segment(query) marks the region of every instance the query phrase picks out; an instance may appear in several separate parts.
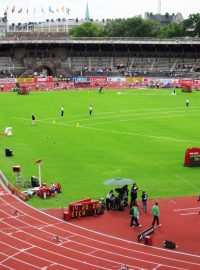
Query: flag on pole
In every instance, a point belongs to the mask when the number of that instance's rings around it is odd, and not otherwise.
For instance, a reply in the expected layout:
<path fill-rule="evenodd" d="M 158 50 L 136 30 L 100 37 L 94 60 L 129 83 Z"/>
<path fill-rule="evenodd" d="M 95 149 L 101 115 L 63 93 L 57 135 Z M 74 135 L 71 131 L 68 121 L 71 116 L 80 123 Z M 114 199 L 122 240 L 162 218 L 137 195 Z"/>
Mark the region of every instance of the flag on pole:
<path fill-rule="evenodd" d="M 49 12 L 52 12 L 51 6 L 49 6 Z"/>
<path fill-rule="evenodd" d="M 28 9 L 27 7 L 26 13 L 28 14 Z"/>
<path fill-rule="evenodd" d="M 69 16 L 70 9 L 68 8 L 66 8 L 66 12 Z"/>
<path fill-rule="evenodd" d="M 35 161 L 35 163 L 40 164 L 41 164 L 42 160 L 43 159 L 39 159 Z"/>
<path fill-rule="evenodd" d="M 13 14 L 15 11 L 15 6 L 13 6 L 12 11 Z"/>
<path fill-rule="evenodd" d="M 18 10 L 18 13 L 22 13 L 22 8 Z"/>
<path fill-rule="evenodd" d="M 63 13 L 65 9 L 63 5 L 61 9 L 62 11 Z"/>

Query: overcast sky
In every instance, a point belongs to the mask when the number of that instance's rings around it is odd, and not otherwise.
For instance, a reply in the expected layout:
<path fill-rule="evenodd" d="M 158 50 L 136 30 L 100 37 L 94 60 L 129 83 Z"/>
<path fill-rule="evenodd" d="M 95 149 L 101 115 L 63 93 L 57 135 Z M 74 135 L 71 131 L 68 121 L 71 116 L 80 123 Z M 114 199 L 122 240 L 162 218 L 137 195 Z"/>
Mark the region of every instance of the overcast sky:
<path fill-rule="evenodd" d="M 74 18 L 85 19 L 86 7 L 88 1 L 90 17 L 95 20 L 97 19 L 100 20 L 110 18 L 126 18 L 135 16 L 140 14 L 144 19 L 144 13 L 147 12 L 158 13 L 159 8 L 158 2 L 161 1 L 161 14 L 165 14 L 167 12 L 171 14 L 181 12 L 185 20 L 190 14 L 196 13 L 200 13 L 200 7 L 199 0 L 191 0 L 187 1 L 181 0 L 33 0 L 29 2 L 29 0 L 0 0 L 0 16 L 3 16 L 4 11 L 8 8 L 8 16 L 9 22 L 20 22 L 39 21 L 43 21 L 47 19 L 67 18 L 76 19 Z M 14 5 L 16 10 L 12 13 L 11 11 Z M 66 8 L 70 9 L 68 16 L 66 12 Z M 21 13 L 17 12 L 22 9 Z M 54 12 L 50 12 L 51 9 Z"/>

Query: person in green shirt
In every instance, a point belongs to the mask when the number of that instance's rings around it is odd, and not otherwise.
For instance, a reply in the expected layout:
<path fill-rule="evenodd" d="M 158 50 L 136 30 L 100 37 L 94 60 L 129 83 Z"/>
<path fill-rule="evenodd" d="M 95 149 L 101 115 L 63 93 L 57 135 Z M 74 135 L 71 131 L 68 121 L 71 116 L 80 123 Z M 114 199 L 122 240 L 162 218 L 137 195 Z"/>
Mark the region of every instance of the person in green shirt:
<path fill-rule="evenodd" d="M 154 227 L 155 223 L 157 223 L 157 226 L 161 226 L 161 224 L 159 222 L 160 210 L 159 212 L 158 202 L 156 202 L 152 208 L 152 212 L 153 218 L 152 226 Z"/>
<path fill-rule="evenodd" d="M 139 227 L 143 226 L 141 224 L 140 225 L 138 220 L 139 214 L 138 209 L 136 205 L 132 205 L 134 206 L 130 209 L 131 220 L 130 227 L 131 227 L 135 226 L 132 224 L 134 224 L 138 227 Z"/>

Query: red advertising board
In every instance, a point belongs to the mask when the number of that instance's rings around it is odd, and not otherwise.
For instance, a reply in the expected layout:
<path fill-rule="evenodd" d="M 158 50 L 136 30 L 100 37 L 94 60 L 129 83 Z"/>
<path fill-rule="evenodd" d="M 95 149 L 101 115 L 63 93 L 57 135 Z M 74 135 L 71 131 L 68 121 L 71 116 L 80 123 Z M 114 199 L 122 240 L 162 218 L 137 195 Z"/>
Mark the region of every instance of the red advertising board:
<path fill-rule="evenodd" d="M 91 82 L 96 83 L 106 83 L 107 81 L 107 77 L 105 76 L 99 76 L 97 77 L 89 77 L 89 82 L 90 82 L 93 83 Z"/>

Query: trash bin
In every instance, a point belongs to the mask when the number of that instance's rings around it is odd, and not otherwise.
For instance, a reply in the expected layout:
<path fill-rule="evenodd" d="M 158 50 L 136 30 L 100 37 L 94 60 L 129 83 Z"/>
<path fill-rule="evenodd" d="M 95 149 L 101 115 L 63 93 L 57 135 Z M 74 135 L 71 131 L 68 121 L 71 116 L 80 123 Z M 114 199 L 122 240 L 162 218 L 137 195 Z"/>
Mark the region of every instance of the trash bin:
<path fill-rule="evenodd" d="M 146 245 L 150 245 L 150 247 L 153 243 L 152 236 L 145 236 L 144 239 L 144 244 Z"/>

